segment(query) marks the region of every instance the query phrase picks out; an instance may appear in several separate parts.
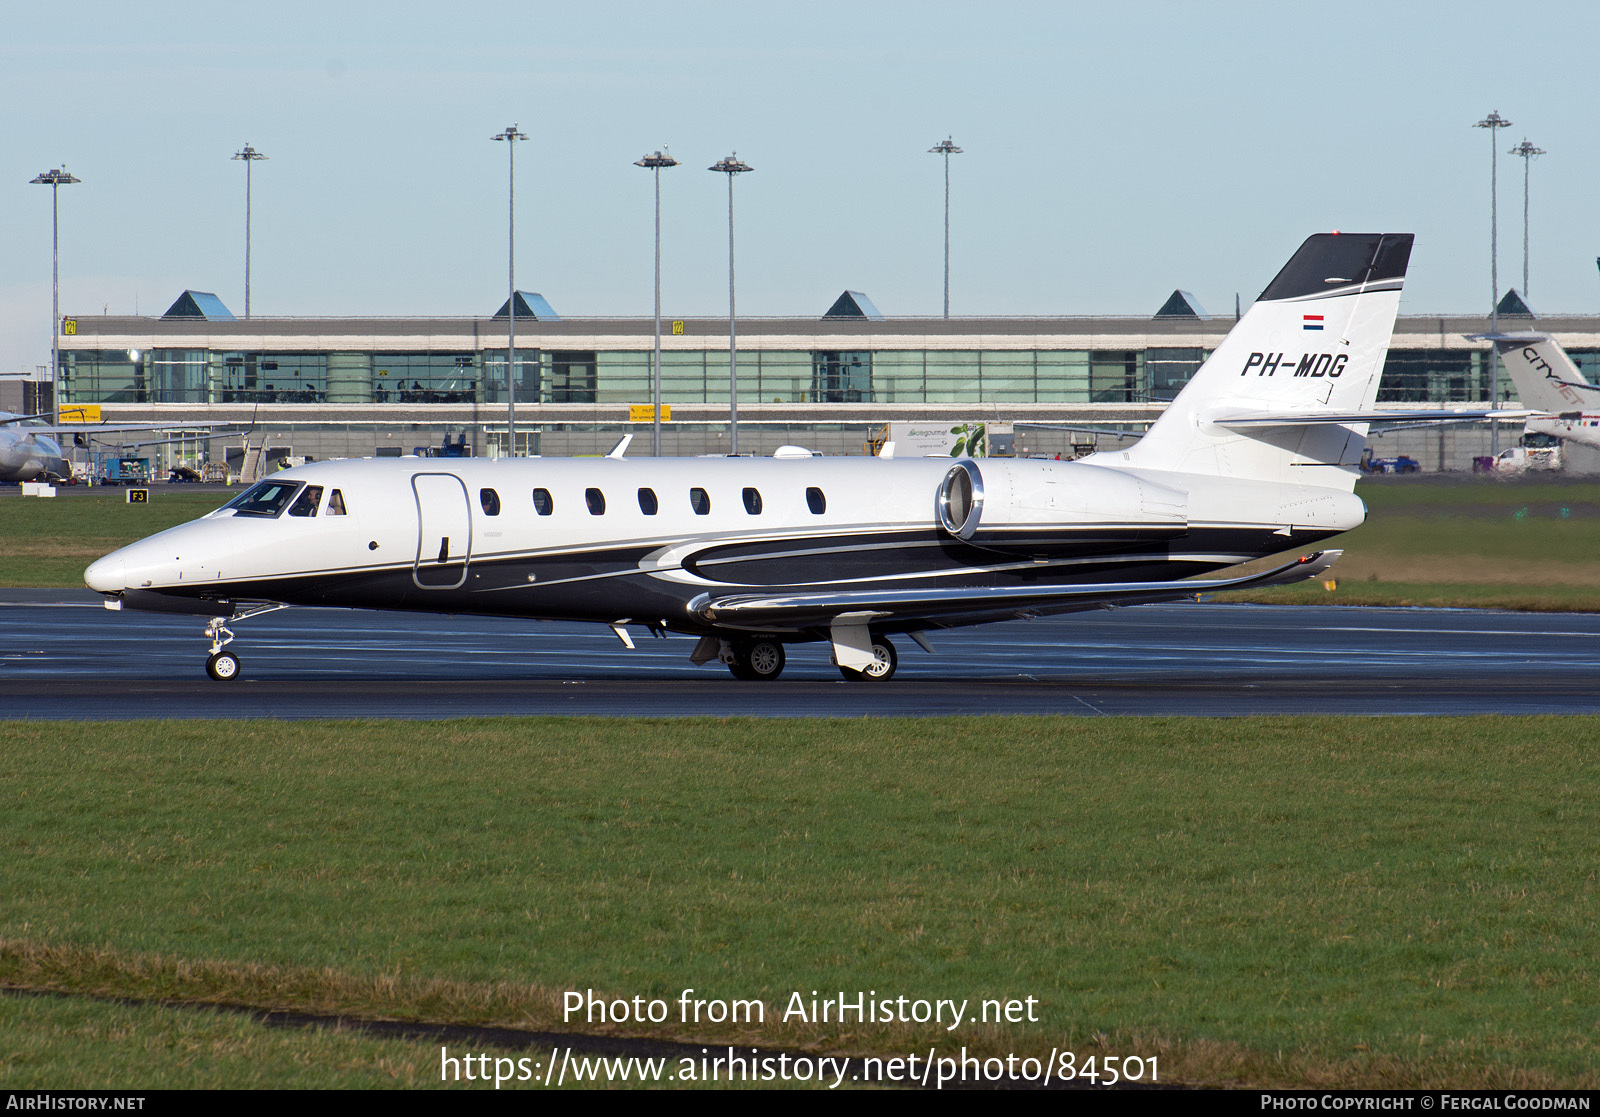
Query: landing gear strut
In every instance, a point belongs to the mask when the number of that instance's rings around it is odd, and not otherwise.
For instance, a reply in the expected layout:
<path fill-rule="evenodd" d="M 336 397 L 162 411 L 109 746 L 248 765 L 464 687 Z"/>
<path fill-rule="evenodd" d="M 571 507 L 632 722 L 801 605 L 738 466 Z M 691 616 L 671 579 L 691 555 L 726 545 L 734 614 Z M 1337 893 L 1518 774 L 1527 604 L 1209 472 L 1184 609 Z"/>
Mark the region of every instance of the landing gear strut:
<path fill-rule="evenodd" d="M 735 678 L 748 681 L 769 681 L 778 678 L 786 664 L 786 656 L 782 642 L 774 639 L 760 638 L 751 640 L 725 641 L 721 657 Z"/>
<path fill-rule="evenodd" d="M 239 621 L 289 607 L 284 605 L 274 604 L 253 607 L 228 617 L 219 616 L 211 618 L 206 625 L 205 634 L 211 643 L 210 654 L 206 663 L 207 674 L 213 679 L 219 681 L 231 681 L 239 676 L 241 668 L 238 656 L 223 649 L 235 639 L 235 635 L 227 626 L 228 620 Z"/>

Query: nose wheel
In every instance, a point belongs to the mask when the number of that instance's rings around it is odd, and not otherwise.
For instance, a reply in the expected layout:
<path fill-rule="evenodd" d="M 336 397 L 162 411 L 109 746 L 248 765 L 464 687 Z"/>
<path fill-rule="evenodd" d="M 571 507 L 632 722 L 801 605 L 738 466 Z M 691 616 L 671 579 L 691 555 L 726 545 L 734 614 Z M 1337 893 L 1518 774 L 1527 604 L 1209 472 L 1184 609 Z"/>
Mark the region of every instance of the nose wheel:
<path fill-rule="evenodd" d="M 288 607 L 279 603 L 248 608 L 229 617 L 220 616 L 211 618 L 206 625 L 205 634 L 211 645 L 205 668 L 209 677 L 217 681 L 231 681 L 239 676 L 241 669 L 240 661 L 237 655 L 223 649 L 236 638 L 234 634 L 227 626 L 228 621 L 240 621 Z"/>
<path fill-rule="evenodd" d="M 213 679 L 219 681 L 228 681 L 237 677 L 240 670 L 239 658 L 233 653 L 222 651 L 211 654 L 207 660 L 206 669 L 209 676 Z"/>

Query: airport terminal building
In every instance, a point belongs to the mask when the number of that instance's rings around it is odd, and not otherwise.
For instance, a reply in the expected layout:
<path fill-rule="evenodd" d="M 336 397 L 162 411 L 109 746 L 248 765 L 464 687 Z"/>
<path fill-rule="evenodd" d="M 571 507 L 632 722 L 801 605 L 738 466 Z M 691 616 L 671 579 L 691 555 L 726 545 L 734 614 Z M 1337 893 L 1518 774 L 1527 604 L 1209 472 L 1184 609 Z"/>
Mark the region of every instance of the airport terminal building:
<path fill-rule="evenodd" d="M 317 458 L 405 453 L 461 437 L 474 454 L 505 454 L 508 305 L 483 318 L 235 318 L 214 295 L 186 291 L 162 317 L 68 316 L 61 321 L 61 403 L 99 405 L 102 419 L 120 422 L 208 422 L 237 428 L 214 439 L 239 453 L 245 431 L 287 455 Z M 1233 316 L 1206 317 L 1183 291 L 1146 317 L 884 318 L 863 293 L 847 291 L 818 317 L 739 319 L 737 354 L 741 452 L 765 454 L 786 443 L 829 453 L 862 453 L 874 430 L 893 420 L 960 422 L 988 420 L 1141 429 L 1186 382 L 1235 322 Z M 540 295 L 519 292 L 516 317 L 517 454 L 604 454 L 624 432 L 648 436 L 655 326 L 649 318 L 562 319 Z M 662 319 L 661 327 L 664 454 L 718 453 L 728 447 L 729 331 L 727 318 Z M 1484 317 L 1402 316 L 1396 323 L 1379 402 L 1422 408 L 1485 403 L 1490 397 L 1489 347 L 1468 337 L 1488 329 Z M 1385 435 L 1379 453 L 1407 452 L 1429 469 L 1465 469 L 1489 447 L 1486 425 L 1446 427 Z M 1585 370 L 1600 368 L 1600 317 L 1537 318 Z M 1016 452 L 1071 455 L 1096 436 L 1022 426 Z M 157 451 L 160 466 L 223 455 L 225 447 L 177 442 Z M 1531 329 L 1536 322 L 1518 302 L 1507 304 L 1502 329 Z M 1521 428 L 1502 429 L 1501 446 L 1514 445 Z"/>

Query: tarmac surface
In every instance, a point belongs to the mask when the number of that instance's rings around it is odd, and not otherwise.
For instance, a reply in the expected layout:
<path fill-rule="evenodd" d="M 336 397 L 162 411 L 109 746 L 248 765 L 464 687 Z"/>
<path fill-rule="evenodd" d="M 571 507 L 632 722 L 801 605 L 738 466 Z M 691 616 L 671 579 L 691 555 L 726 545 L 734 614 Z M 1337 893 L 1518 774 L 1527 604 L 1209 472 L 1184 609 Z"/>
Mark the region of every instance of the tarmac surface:
<path fill-rule="evenodd" d="M 843 681 L 823 644 L 791 645 L 785 675 L 773 683 L 740 682 L 715 662 L 698 668 L 687 659 L 694 639 L 633 631 L 638 650 L 628 651 L 606 627 L 502 619 L 315 609 L 286 610 L 234 624 L 241 676 L 225 684 L 205 676 L 204 618 L 105 610 L 92 592 L 68 590 L 0 590 L 0 717 L 57 719 L 392 717 L 414 719 L 499 715 L 928 716 L 974 714 L 1146 715 L 1600 713 L 1600 685 L 1586 668 L 1600 653 L 1600 615 L 1446 610 L 1196 604 L 1139 607 L 930 633 L 933 657 L 901 638 L 899 674 L 887 683 Z"/>

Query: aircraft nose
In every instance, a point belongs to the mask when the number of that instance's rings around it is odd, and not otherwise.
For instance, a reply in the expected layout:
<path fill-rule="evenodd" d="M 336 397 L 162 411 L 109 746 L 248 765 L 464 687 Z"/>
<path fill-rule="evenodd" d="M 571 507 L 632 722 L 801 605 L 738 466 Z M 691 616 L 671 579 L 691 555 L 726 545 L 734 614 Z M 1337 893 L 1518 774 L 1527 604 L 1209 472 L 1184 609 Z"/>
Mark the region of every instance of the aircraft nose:
<path fill-rule="evenodd" d="M 125 561 L 119 553 L 114 553 L 91 564 L 85 571 L 85 581 L 88 587 L 99 592 L 108 593 L 120 592 L 126 589 Z"/>

